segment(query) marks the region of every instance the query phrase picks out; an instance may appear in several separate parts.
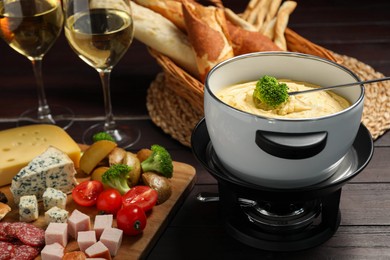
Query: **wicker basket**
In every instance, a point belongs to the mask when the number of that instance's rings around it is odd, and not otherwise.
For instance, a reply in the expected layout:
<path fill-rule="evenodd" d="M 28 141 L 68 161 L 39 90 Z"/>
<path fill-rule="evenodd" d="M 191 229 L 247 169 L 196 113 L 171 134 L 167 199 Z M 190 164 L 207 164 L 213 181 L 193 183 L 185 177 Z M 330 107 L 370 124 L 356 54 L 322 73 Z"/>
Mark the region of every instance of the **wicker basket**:
<path fill-rule="evenodd" d="M 204 93 L 203 84 L 174 63 L 171 59 L 152 49 L 149 50 L 151 54 L 163 68 L 165 75 L 165 84 L 167 88 L 171 89 L 174 93 L 187 101 L 195 109 L 202 113 L 203 113 L 203 95 Z M 331 52 L 322 47 L 315 44 L 300 36 L 290 29 L 287 29 L 285 33 L 287 42 L 288 50 L 291 51 L 314 55 L 328 59 L 336 62 L 340 62 Z"/>
<path fill-rule="evenodd" d="M 149 49 L 151 54 L 163 69 L 163 73 L 158 75 L 156 79 L 152 84 L 149 90 L 147 101 L 147 107 L 152 120 L 156 125 L 160 127 L 174 138 L 186 146 L 190 146 L 190 139 L 192 131 L 196 124 L 203 116 L 203 100 L 204 88 L 203 84 L 174 63 L 171 59 L 154 50 Z M 390 82 L 381 82 L 373 84 L 367 88 L 362 121 L 369 130 L 374 139 L 386 132 L 390 127 Z M 291 30 L 287 28 L 285 34 L 289 51 L 304 53 L 322 57 L 339 63 L 349 68 L 363 80 L 384 77 L 382 73 L 376 71 L 371 67 L 353 58 L 346 56 L 337 54 L 313 43 Z M 162 94 L 166 96 L 164 103 L 159 99 L 155 99 L 154 97 Z"/>

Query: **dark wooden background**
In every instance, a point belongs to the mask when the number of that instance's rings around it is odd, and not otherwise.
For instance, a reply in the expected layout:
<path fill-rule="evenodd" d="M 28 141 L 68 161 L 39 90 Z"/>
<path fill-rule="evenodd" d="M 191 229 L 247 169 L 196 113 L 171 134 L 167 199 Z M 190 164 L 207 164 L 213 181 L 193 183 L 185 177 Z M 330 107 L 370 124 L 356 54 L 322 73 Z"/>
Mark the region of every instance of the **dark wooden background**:
<path fill-rule="evenodd" d="M 343 188 L 341 203 L 342 219 L 340 228 L 334 237 L 319 247 L 301 252 L 287 253 L 276 253 L 257 250 L 241 244 L 226 234 L 219 220 L 217 204 L 200 204 L 194 199 L 197 193 L 202 191 L 217 192 L 216 181 L 205 171 L 192 155 L 191 150 L 164 133 L 150 121 L 145 104 L 146 91 L 151 82 L 161 69 L 149 55 L 144 45 L 135 40 L 129 51 L 114 69 L 112 75 L 112 93 L 114 114 L 127 123 L 139 127 L 142 132 L 141 140 L 133 149 L 147 147 L 154 143 L 158 143 L 167 147 L 175 160 L 191 164 L 197 169 L 197 183 L 181 208 L 175 215 L 149 255 L 149 259 L 390 259 L 390 133 L 388 132 L 375 142 L 375 152 L 372 160 L 366 169 Z M 386 75 L 390 76 L 390 1 L 386 0 L 365 1 L 361 0 L 351 1 L 322 0 L 314 1 L 302 0 L 290 18 L 289 27 L 314 42 L 338 53 L 354 57 Z M 73 53 L 62 35 L 46 56 L 43 64 L 48 103 L 68 106 L 76 113 L 77 121 L 68 131 L 76 141 L 81 141 L 81 133 L 83 129 L 92 124 L 92 120 L 101 120 L 104 114 L 102 92 L 97 72 L 82 61 Z M 27 59 L 13 51 L 4 43 L 0 41 L 0 58 L 2 66 L 0 73 L 0 129 L 14 127 L 17 116 L 26 109 L 37 105 L 36 91 L 31 65 Z M 225 0 L 225 5 L 239 12 L 244 11 L 247 1 Z M 386 117 L 390 120 L 389 110 Z"/>

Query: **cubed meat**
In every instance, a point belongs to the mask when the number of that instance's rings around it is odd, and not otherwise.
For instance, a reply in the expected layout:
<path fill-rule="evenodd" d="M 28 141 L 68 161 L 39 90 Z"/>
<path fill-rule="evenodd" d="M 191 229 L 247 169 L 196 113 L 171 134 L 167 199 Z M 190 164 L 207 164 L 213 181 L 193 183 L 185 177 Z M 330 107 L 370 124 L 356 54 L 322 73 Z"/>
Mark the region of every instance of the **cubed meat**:
<path fill-rule="evenodd" d="M 96 235 L 95 231 L 91 230 L 89 231 L 82 231 L 78 232 L 77 242 L 78 242 L 79 247 L 82 252 L 85 252 L 86 249 L 97 242 Z"/>
<path fill-rule="evenodd" d="M 59 223 L 51 222 L 48 226 L 45 232 L 45 241 L 46 245 L 56 243 L 58 243 L 64 247 L 66 247 L 66 246 L 68 242 L 68 225 L 65 223 Z"/>
<path fill-rule="evenodd" d="M 93 258 L 102 258 L 106 259 L 111 260 L 111 256 L 108 248 L 100 241 L 97 242 L 85 250 L 85 253 L 88 257 Z"/>
<path fill-rule="evenodd" d="M 100 241 L 109 249 L 111 256 L 115 256 L 117 253 L 119 249 L 122 242 L 123 232 L 122 230 L 115 228 L 105 228 L 100 238 Z"/>
<path fill-rule="evenodd" d="M 113 220 L 113 216 L 112 214 L 109 214 L 105 215 L 96 215 L 94 223 L 94 229 L 96 232 L 96 236 L 99 240 L 102 233 L 105 228 L 111 228 L 112 226 Z"/>
<path fill-rule="evenodd" d="M 47 245 L 42 249 L 41 254 L 41 259 L 44 260 L 61 260 L 64 254 L 64 247 L 58 243 L 55 243 Z"/>
<path fill-rule="evenodd" d="M 91 230 L 91 221 L 89 216 L 75 209 L 72 213 L 70 217 L 68 219 L 68 231 L 69 235 L 76 239 L 79 231 L 87 231 Z"/>

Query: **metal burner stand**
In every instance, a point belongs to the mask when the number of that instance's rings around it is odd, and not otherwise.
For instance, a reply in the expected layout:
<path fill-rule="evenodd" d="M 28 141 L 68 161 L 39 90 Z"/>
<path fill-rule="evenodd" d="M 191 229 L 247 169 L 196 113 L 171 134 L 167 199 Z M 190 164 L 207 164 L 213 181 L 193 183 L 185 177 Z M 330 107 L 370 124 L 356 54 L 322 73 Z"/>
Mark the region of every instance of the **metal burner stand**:
<path fill-rule="evenodd" d="M 339 207 L 342 186 L 362 171 L 372 158 L 374 148 L 373 141 L 369 132 L 362 123 L 351 149 L 336 172 L 326 180 L 312 186 L 292 189 L 279 189 L 255 185 L 242 180 L 233 175 L 223 167 L 213 149 L 204 119 L 202 119 L 194 129 L 191 140 L 192 151 L 198 160 L 218 182 L 219 192 L 219 198 L 215 196 L 213 200 L 218 199 L 222 217 L 227 231 L 230 235 L 243 243 L 256 248 L 272 251 L 294 251 L 306 249 L 317 246 L 329 239 L 338 229 L 341 218 Z"/>
<path fill-rule="evenodd" d="M 300 226 L 296 221 L 293 226 L 286 222 L 279 223 L 278 227 L 272 226 L 260 226 L 249 219 L 247 214 L 242 209 L 242 204 L 238 201 L 247 195 L 236 192 L 232 192 L 230 185 L 219 182 L 220 205 L 225 224 L 226 230 L 229 234 L 237 240 L 247 245 L 260 249 L 274 251 L 296 251 L 311 248 L 320 245 L 332 237 L 337 230 L 339 226 L 341 218 L 339 207 L 341 192 L 341 188 L 338 190 L 324 197 L 319 199 L 320 210 L 313 218 L 310 213 L 307 219 L 303 218 Z M 290 202 L 293 204 L 297 202 Z"/>

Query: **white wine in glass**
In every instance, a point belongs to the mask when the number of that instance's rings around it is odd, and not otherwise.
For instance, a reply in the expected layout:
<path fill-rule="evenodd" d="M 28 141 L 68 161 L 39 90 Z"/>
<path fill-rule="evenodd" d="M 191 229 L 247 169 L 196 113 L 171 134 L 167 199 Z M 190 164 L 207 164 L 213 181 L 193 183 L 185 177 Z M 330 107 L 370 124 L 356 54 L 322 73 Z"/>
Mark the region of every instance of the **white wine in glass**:
<path fill-rule="evenodd" d="M 120 147 L 128 148 L 139 140 L 140 136 L 139 129 L 130 127 L 126 125 L 120 125 L 115 122 L 113 114 L 110 93 L 110 75 L 113 68 L 127 51 L 132 42 L 134 34 L 133 22 L 131 12 L 130 1 L 126 0 L 64 0 L 65 20 L 65 35 L 71 47 L 78 56 L 89 65 L 96 69 L 100 76 L 103 89 L 105 108 L 105 114 L 106 118 L 104 123 L 100 123 L 92 126 L 84 132 L 83 139 L 84 143 L 91 143 L 93 135 L 99 132 L 105 132 L 110 134 L 116 141 Z"/>
<path fill-rule="evenodd" d="M 73 113 L 69 108 L 58 106 L 49 107 L 45 93 L 42 76 L 42 60 L 44 56 L 52 46 L 59 36 L 62 30 L 64 19 L 62 7 L 60 0 L 0 0 L 0 36 L 15 50 L 26 57 L 32 62 L 34 74 L 36 79 L 38 95 L 38 108 L 28 110 L 21 114 L 18 124 L 20 125 L 32 123 L 40 123 L 55 124 L 65 129 L 69 127 L 73 122 Z"/>

